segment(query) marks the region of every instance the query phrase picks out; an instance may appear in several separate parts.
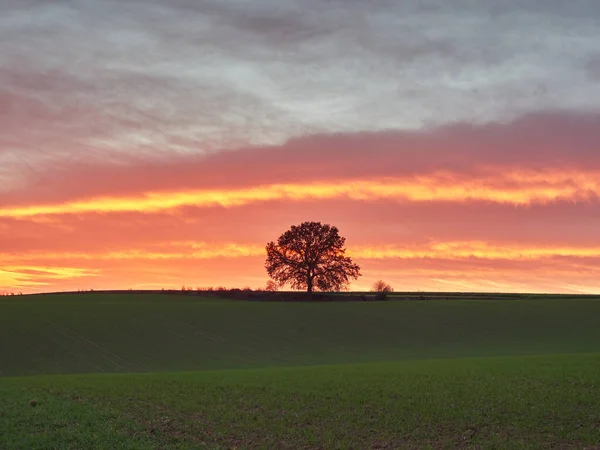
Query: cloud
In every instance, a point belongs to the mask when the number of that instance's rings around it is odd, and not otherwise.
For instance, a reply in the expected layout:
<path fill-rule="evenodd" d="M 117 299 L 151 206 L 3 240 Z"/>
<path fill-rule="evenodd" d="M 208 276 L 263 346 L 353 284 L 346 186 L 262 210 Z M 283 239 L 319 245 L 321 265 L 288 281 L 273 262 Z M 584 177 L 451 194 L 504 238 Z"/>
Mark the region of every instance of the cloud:
<path fill-rule="evenodd" d="M 462 202 L 478 200 L 516 205 L 544 204 L 560 200 L 568 200 L 582 202 L 600 197 L 600 172 L 588 174 L 556 173 L 545 174 L 535 179 L 535 174 L 524 172 L 482 180 L 464 180 L 444 173 L 398 181 L 393 179 L 375 180 L 366 179 L 332 182 L 289 184 L 281 184 L 223 190 L 212 189 L 168 192 L 147 192 L 128 197 L 106 197 L 55 204 L 0 208 L 0 217 L 10 217 L 15 218 L 64 214 L 106 213 L 123 212 L 156 212 L 166 210 L 175 210 L 186 206 L 203 207 L 218 206 L 231 207 L 276 200 L 282 200 L 291 202 L 310 200 L 350 199 L 360 201 L 389 199 L 413 202 L 433 201 Z M 514 187 L 505 187 L 511 183 Z"/>
<path fill-rule="evenodd" d="M 359 260 L 403 260 L 428 259 L 446 261 L 477 259 L 492 261 L 499 260 L 511 261 L 572 258 L 582 260 L 589 259 L 596 265 L 600 259 L 600 245 L 594 247 L 590 246 L 573 247 L 556 245 L 545 245 L 541 246 L 522 244 L 497 244 L 481 241 L 458 241 L 442 242 L 430 241 L 425 243 L 391 244 L 375 246 L 351 246 L 346 254 Z M 233 242 L 223 243 L 172 241 L 162 247 L 154 245 L 147 248 L 124 248 L 119 251 L 92 253 L 83 253 L 71 252 L 59 253 L 33 252 L 14 255 L 0 254 L 3 261 L 63 261 L 74 260 L 79 262 L 86 261 L 155 260 L 197 260 L 223 258 L 263 257 L 265 253 L 264 244 L 242 244 Z M 66 270 L 45 271 L 58 277 L 62 276 L 66 278 L 80 274 L 77 270 L 64 269 Z"/>
<path fill-rule="evenodd" d="M 57 266 L 53 267 L 48 267 L 17 265 L 16 266 L 9 265 L 0 269 L 0 295 L 12 293 L 23 290 L 36 290 L 43 289 L 66 280 L 69 281 L 81 278 L 88 280 L 100 274 L 96 270 Z"/>
<path fill-rule="evenodd" d="M 554 112 L 526 116 L 508 123 L 482 125 L 456 124 L 425 131 L 403 131 L 320 135 L 291 140 L 280 146 L 255 147 L 202 155 L 159 156 L 141 155 L 118 159 L 67 159 L 29 168 L 20 179 L 22 189 L 6 185 L 0 191 L 3 215 L 28 215 L 23 208 L 36 207 L 38 212 L 58 213 L 63 212 L 150 210 L 189 205 L 233 205 L 259 201 L 285 199 L 350 197 L 355 198 L 392 198 L 422 201 L 463 201 L 471 199 L 520 204 L 554 201 L 563 198 L 578 200 L 598 195 L 597 181 L 600 165 L 596 144 L 600 139 L 600 115 L 593 114 Z"/>
<path fill-rule="evenodd" d="M 408 287 L 495 289 L 523 289 L 515 277 L 519 250 L 597 249 L 600 120 L 597 60 L 600 53 L 600 5 L 594 1 L 426 0 L 364 2 L 355 0 L 156 1 L 4 0 L 0 22 L 0 246 L 16 267 L 61 268 L 70 266 L 57 261 L 18 260 L 35 250 L 45 254 L 176 253 L 182 249 L 155 248 L 173 242 L 235 243 L 241 246 L 260 246 L 288 226 L 309 217 L 338 224 L 356 248 L 404 248 L 412 243 L 428 250 L 405 265 L 402 258 L 367 259 L 365 284 L 381 269 Z M 196 279 L 205 284 L 233 284 L 227 274 L 235 273 L 236 283 L 263 283 L 262 264 L 216 254 L 185 267 L 135 254 L 122 263 L 88 260 L 79 268 L 100 271 L 94 285 L 112 287 L 153 282 L 174 285 Z M 530 289 L 593 290 L 597 261 L 589 256 L 559 254 L 535 259 L 541 268 L 529 278 Z M 505 249 L 509 258 L 480 263 L 481 271 L 430 247 L 433 243 L 478 242 Z M 40 273 L 28 273 L 27 280 L 70 289 L 89 279 L 53 280 Z M 446 253 L 465 251 L 451 247 Z"/>
<path fill-rule="evenodd" d="M 177 213 L 129 213 L 72 215 L 15 219 L 0 219 L 0 247 L 4 253 L 19 255 L 33 251 L 40 253 L 85 253 L 93 255 L 103 252 L 122 252 L 128 249 L 145 249 L 149 252 L 164 252 L 174 241 L 197 242 L 210 242 L 217 246 L 233 242 L 261 247 L 291 225 L 307 220 L 316 220 L 337 225 L 347 239 L 350 247 L 384 247 L 390 244 L 405 246 L 425 245 L 432 241 L 446 242 L 463 241 L 484 241 L 498 246 L 549 247 L 595 247 L 600 245 L 597 231 L 600 226 L 599 201 L 582 204 L 568 202 L 522 207 L 481 202 L 457 203 L 415 203 L 388 201 L 357 202 L 350 200 L 330 200 L 314 202 L 270 202 L 231 208 L 214 207 L 206 208 L 187 208 Z"/>
<path fill-rule="evenodd" d="M 562 5 L 557 2 L 436 1 L 374 2 L 312 0 L 307 2 L 279 1 L 226 2 L 177 0 L 167 3 L 155 1 L 86 1 L 20 2 L 4 2 L 0 26 L 0 84 L 5 105 L 10 97 L 11 132 L 0 139 L 0 164 L 29 152 L 57 155 L 152 154 L 202 153 L 227 148 L 283 143 L 292 138 L 318 134 L 421 129 L 455 122 L 476 123 L 504 122 L 524 114 L 561 108 L 574 111 L 598 110 L 595 100 L 600 94 L 593 61 L 600 52 L 600 9 L 595 2 L 581 0 Z M 35 167 L 36 156 L 26 160 Z"/>

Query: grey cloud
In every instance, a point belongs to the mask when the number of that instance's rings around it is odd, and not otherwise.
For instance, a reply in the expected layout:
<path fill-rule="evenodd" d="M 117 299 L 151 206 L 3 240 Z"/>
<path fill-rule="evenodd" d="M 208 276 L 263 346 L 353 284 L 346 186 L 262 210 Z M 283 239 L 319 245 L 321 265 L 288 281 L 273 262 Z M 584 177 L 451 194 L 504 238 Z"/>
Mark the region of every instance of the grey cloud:
<path fill-rule="evenodd" d="M 43 147 L 48 152 L 178 152 L 196 153 L 250 145 L 279 144 L 291 138 L 317 134 L 419 129 L 456 122 L 481 124 L 506 121 L 530 112 L 560 108 L 576 111 L 597 110 L 600 86 L 594 55 L 600 54 L 600 5 L 597 1 L 501 0 L 404 1 L 292 0 L 173 0 L 88 0 L 38 1 L 4 0 L 0 17 L 0 91 L 14 103 L 23 101 L 21 125 L 12 127 L 10 146 L 0 137 L 0 163 L 4 153 Z M 35 103 L 41 106 L 43 118 L 27 107 Z"/>
<path fill-rule="evenodd" d="M 586 64 L 586 68 L 589 75 L 595 82 L 600 82 L 600 53 L 590 57 Z"/>
<path fill-rule="evenodd" d="M 201 155 L 164 153 L 158 156 L 153 152 L 118 160 L 118 164 L 106 158 L 72 158 L 41 169 L 32 177 L 30 172 L 25 179 L 38 180 L 43 176 L 43 183 L 3 194 L 0 185 L 0 203 L 20 202 L 22 194 L 28 196 L 27 202 L 44 199 L 62 201 L 73 198 L 162 190 L 231 187 L 241 188 L 265 184 L 362 179 L 408 177 L 445 173 L 449 182 L 459 184 L 466 179 L 484 180 L 519 170 L 540 174 L 561 172 L 589 174 L 600 170 L 598 147 L 600 140 L 600 114 L 563 112 L 529 115 L 505 124 L 476 125 L 460 123 L 429 130 L 372 132 L 307 136 L 290 140 L 279 146 L 244 147 L 231 151 L 224 151 Z M 580 193 L 588 200 L 596 199 L 596 193 Z M 498 180 L 502 187 L 511 187 L 510 180 Z M 77 192 L 73 192 L 73 185 L 78 186 Z M 183 140 L 182 146 L 192 144 Z"/>

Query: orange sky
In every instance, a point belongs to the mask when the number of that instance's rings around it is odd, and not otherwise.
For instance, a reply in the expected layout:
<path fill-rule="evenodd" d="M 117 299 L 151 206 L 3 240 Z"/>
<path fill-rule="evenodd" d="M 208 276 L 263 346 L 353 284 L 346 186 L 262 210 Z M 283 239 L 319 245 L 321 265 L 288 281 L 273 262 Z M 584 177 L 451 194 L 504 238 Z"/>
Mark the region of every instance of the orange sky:
<path fill-rule="evenodd" d="M 381 277 L 399 290 L 574 292 L 589 293 L 600 292 L 600 202 L 600 160 L 584 146 L 599 122 L 590 123 L 585 142 L 560 142 L 562 119 L 549 118 L 549 136 L 534 133 L 540 119 L 519 121 L 487 130 L 482 136 L 480 127 L 432 130 L 428 133 L 403 133 L 367 136 L 316 137 L 278 146 L 253 148 L 201 156 L 130 158 L 117 162 L 64 162 L 59 165 L 40 165 L 0 195 L 0 284 L 2 291 L 31 292 L 88 289 L 166 288 L 222 286 L 260 288 L 266 282 L 264 245 L 293 224 L 312 219 L 336 225 L 347 239 L 348 253 L 362 265 L 364 275 L 351 288 L 364 290 Z M 464 150 L 476 136 L 482 150 Z M 501 144 L 508 147 L 502 154 L 495 149 Z M 452 158 L 440 161 L 448 153 Z"/>

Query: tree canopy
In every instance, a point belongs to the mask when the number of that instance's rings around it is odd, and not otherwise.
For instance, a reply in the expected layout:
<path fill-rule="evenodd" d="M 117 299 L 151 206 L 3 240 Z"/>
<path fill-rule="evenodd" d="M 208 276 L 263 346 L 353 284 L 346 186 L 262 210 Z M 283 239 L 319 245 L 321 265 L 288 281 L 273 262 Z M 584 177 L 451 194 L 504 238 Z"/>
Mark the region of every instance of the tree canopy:
<path fill-rule="evenodd" d="M 339 230 L 334 226 L 317 222 L 305 222 L 297 226 L 293 226 L 279 237 L 277 242 L 269 242 L 266 247 L 267 257 L 265 265 L 268 275 L 280 286 L 290 284 L 293 289 L 306 289 L 309 294 L 314 290 L 327 291 L 341 290 L 349 284 L 350 279 L 357 279 L 360 275 L 360 267 L 352 261 L 350 257 L 345 256 L 345 239 L 339 235 Z"/>

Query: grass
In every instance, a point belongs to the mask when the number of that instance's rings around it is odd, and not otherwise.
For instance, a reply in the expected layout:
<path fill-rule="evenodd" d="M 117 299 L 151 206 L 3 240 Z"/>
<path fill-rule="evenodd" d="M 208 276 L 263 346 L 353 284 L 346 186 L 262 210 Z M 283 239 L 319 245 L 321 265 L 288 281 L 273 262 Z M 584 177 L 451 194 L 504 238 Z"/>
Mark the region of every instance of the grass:
<path fill-rule="evenodd" d="M 208 448 L 381 448 L 540 448 L 592 448 L 600 442 L 600 355 L 579 355 L 415 361 L 301 368 L 244 370 L 167 374 L 92 375 L 9 378 L 2 380 L 0 427 L 5 430 L 3 449 L 96 448 L 156 448 L 175 449 Z M 37 407 L 29 406 L 30 399 L 37 399 Z"/>
<path fill-rule="evenodd" d="M 184 371 L 352 363 L 395 360 L 566 353 L 600 351 L 599 300 L 458 300 L 398 301 L 375 303 L 334 303 L 320 304 L 224 301 L 161 295 L 133 295 L 84 294 L 71 296 L 27 297 L 16 300 L 0 300 L 0 376 L 72 373 Z"/>
<path fill-rule="evenodd" d="M 179 296 L 95 293 L 65 296 L 24 297 L 0 300 L 0 434 L 0 449 L 115 449 L 350 448 L 355 449 L 454 448 L 600 448 L 600 300 L 594 299 L 431 300 L 372 303 L 265 303 L 222 301 Z"/>

